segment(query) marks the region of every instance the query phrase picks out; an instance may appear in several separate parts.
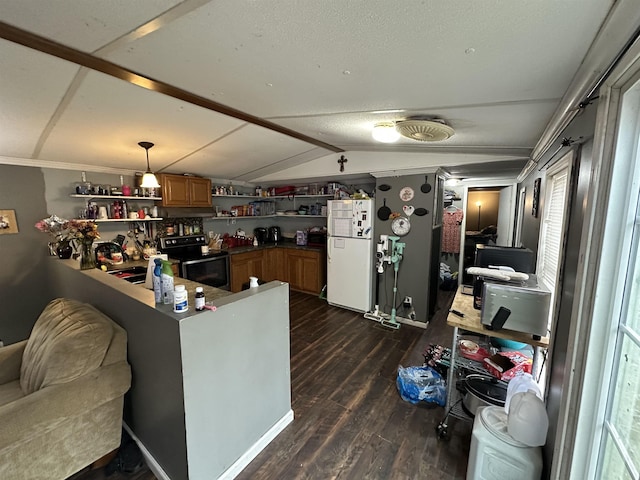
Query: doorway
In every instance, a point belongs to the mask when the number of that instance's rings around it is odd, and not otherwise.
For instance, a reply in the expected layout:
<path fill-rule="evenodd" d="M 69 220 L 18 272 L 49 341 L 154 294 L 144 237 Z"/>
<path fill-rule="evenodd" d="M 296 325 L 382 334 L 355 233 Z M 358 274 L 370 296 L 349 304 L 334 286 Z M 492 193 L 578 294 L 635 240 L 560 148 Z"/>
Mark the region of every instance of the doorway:
<path fill-rule="evenodd" d="M 473 265 L 475 260 L 475 249 L 477 244 L 489 244 L 503 246 L 513 246 L 513 240 L 515 209 L 515 200 L 516 185 L 512 183 L 486 185 L 484 186 L 470 185 L 466 188 L 464 205 L 465 211 L 464 235 L 461 236 L 463 256 L 461 260 L 462 284 L 471 286 L 473 282 L 472 276 L 466 273 L 466 268 Z"/>

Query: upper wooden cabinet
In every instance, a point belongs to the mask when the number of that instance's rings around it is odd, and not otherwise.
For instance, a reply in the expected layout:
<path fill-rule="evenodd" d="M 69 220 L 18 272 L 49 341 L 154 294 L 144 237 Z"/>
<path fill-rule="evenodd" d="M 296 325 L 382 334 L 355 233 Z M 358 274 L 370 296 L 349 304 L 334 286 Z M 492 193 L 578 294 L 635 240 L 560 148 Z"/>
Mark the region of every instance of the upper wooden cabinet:
<path fill-rule="evenodd" d="M 196 177 L 187 177 L 189 181 L 190 203 L 191 206 L 202 207 L 212 207 L 211 182 L 209 179 Z"/>
<path fill-rule="evenodd" d="M 168 174 L 160 174 L 158 175 L 162 190 L 162 205 L 169 207 L 212 207 L 211 186 L 211 181 L 205 178 Z"/>

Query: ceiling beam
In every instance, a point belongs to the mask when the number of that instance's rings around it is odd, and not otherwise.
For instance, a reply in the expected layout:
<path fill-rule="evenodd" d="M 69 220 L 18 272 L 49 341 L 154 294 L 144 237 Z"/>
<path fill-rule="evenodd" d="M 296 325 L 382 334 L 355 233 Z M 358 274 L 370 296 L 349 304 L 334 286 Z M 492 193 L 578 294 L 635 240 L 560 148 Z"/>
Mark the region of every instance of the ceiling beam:
<path fill-rule="evenodd" d="M 156 92 L 235 118 L 305 142 L 337 153 L 345 151 L 343 149 L 263 119 L 208 99 L 161 81 L 149 77 L 88 53 L 80 51 L 46 38 L 0 21 L 0 37 L 9 41 L 70 62 Z"/>

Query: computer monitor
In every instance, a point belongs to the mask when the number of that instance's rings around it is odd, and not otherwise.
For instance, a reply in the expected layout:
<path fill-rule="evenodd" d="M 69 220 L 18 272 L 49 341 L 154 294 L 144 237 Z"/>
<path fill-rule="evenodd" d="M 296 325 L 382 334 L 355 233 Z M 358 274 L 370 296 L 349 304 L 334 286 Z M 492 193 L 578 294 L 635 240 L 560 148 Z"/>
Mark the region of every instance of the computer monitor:
<path fill-rule="evenodd" d="M 535 268 L 534 261 L 534 256 L 533 251 L 527 248 L 505 247 L 480 244 L 476 244 L 476 249 L 474 266 L 487 268 L 491 266 L 507 266 L 512 268 L 516 271 L 526 273 L 534 273 Z"/>

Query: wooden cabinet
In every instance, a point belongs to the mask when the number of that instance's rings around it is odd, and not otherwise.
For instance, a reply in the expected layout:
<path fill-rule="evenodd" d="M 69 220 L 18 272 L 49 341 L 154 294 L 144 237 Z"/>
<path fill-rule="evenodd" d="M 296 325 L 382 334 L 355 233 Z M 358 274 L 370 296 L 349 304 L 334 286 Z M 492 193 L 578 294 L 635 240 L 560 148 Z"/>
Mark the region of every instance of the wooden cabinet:
<path fill-rule="evenodd" d="M 190 177 L 189 180 L 190 205 L 197 207 L 212 207 L 211 183 L 210 179 L 202 178 Z"/>
<path fill-rule="evenodd" d="M 159 179 L 162 190 L 162 205 L 169 207 L 211 207 L 212 203 L 211 194 L 211 181 L 205 178 L 168 174 L 160 174 Z"/>
<path fill-rule="evenodd" d="M 265 268 L 264 275 L 265 275 L 264 279 L 266 282 L 276 280 L 287 282 L 287 277 L 285 273 L 285 253 L 286 249 L 282 248 L 273 248 L 265 250 L 264 263 Z"/>
<path fill-rule="evenodd" d="M 255 276 L 266 282 L 277 280 L 288 283 L 291 289 L 308 293 L 319 294 L 326 283 L 326 258 L 323 250 L 309 250 L 277 247 L 230 255 L 230 262 L 231 291 L 235 293 L 242 290 L 242 285 L 248 282 L 250 276 Z"/>
<path fill-rule="evenodd" d="M 230 255 L 230 269 L 231 291 L 235 293 L 242 291 L 242 284 L 248 282 L 250 276 L 255 276 L 260 279 L 264 279 L 264 250 L 258 250 L 249 252 Z"/>
<path fill-rule="evenodd" d="M 291 289 L 311 293 L 320 293 L 325 283 L 324 266 L 323 256 L 319 251 L 292 249 L 286 249 L 286 273 Z"/>

